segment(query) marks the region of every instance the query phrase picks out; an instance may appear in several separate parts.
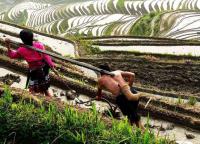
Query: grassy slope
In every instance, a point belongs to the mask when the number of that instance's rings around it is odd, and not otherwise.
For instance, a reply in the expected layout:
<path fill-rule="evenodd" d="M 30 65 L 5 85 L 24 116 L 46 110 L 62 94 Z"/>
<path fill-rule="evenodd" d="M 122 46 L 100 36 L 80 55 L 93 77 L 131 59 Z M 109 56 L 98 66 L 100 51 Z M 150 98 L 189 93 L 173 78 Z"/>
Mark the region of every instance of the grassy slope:
<path fill-rule="evenodd" d="M 26 102 L 22 100 L 13 101 L 13 97 L 12 97 L 9 89 L 5 87 L 5 92 L 0 99 L 0 121 L 1 125 L 0 130 L 0 143 L 8 142 L 25 143 L 41 143 L 45 144 L 55 142 L 60 144 L 65 143 L 96 143 L 100 144 L 107 143 L 117 144 L 115 143 L 153 144 L 165 144 L 168 142 L 163 139 L 157 139 L 154 135 L 147 132 L 147 131 L 143 134 L 138 130 L 133 131 L 131 127 L 126 119 L 121 121 L 113 120 L 111 126 L 102 121 L 96 110 L 94 106 L 91 111 L 85 112 L 80 112 L 73 108 L 67 106 L 63 109 L 59 109 L 56 103 L 52 103 L 44 105 L 35 106 L 32 101 Z"/>

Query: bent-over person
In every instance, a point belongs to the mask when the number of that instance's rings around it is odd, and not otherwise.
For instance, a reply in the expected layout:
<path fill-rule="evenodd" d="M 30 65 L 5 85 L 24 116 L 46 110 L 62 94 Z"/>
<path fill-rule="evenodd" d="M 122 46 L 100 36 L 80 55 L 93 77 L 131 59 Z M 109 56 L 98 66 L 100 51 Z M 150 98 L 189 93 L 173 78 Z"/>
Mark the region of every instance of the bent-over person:
<path fill-rule="evenodd" d="M 134 73 L 130 72 L 121 71 L 119 70 L 115 71 L 111 71 L 109 65 L 107 64 L 103 65 L 100 65 L 99 68 L 105 70 L 106 70 L 114 74 L 114 76 L 111 76 L 103 73 L 102 72 L 100 77 L 98 80 L 98 86 L 97 99 L 101 99 L 102 95 L 102 91 L 103 89 L 108 91 L 112 93 L 113 97 L 117 98 L 116 99 L 116 102 L 121 111 L 122 111 L 123 115 L 127 116 L 129 121 L 131 124 L 132 125 L 134 124 L 143 131 L 145 129 L 141 122 L 141 120 L 140 116 L 137 112 L 138 105 L 139 103 L 139 99 L 141 95 L 142 94 L 138 93 L 137 92 L 132 86 L 134 81 L 135 75 Z"/>

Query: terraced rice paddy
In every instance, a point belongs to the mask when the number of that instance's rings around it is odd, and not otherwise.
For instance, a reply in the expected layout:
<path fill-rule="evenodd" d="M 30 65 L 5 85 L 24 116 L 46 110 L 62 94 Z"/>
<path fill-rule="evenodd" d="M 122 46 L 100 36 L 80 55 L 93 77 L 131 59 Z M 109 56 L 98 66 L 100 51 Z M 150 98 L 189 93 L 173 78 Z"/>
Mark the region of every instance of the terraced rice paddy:
<path fill-rule="evenodd" d="M 148 53 L 160 54 L 164 54 L 179 55 L 185 55 L 200 56 L 200 46 L 99 46 L 99 48 L 103 51 L 109 51 L 107 50 L 116 51 L 132 51 Z"/>
<path fill-rule="evenodd" d="M 9 59 L 5 53 L 4 41 L 5 37 L 20 42 L 18 34 L 20 30 L 25 28 L 32 29 L 35 35 L 35 39 L 44 43 L 47 47 L 49 51 L 76 58 L 77 60 L 97 66 L 108 61 L 114 70 L 118 69 L 135 72 L 136 76 L 136 80 L 134 84 L 135 88 L 145 96 L 140 101 L 139 109 L 140 114 L 146 117 L 149 113 L 151 120 L 151 129 L 160 135 L 164 136 L 169 135 L 170 139 L 176 138 L 178 144 L 190 143 L 199 144 L 200 138 L 199 132 L 200 128 L 200 61 L 199 35 L 200 25 L 200 0 L 138 0 L 134 1 L 128 0 L 112 0 L 84 1 L 46 0 L 42 1 L 38 0 L 7 0 L 0 3 L 0 42 L 0 69 L 1 73 L 0 77 L 8 73 L 15 73 L 19 75 L 22 81 L 19 84 L 15 83 L 11 86 L 24 88 L 25 83 L 25 77 L 27 66 L 23 61 L 17 61 Z M 70 101 L 63 95 L 63 91 L 75 90 L 81 100 L 87 100 L 92 97 L 96 96 L 97 80 L 97 76 L 95 72 L 87 69 L 72 65 L 66 62 L 54 59 L 56 65 L 56 69 L 62 74 L 62 78 L 51 73 L 52 81 L 51 93 L 58 99 L 74 104 L 77 99 Z M 102 51 L 95 55 L 81 55 L 81 48 L 80 41 L 85 42 L 91 42 L 93 46 L 97 46 Z M 106 103 L 94 101 L 102 113 L 108 106 Z M 104 97 L 114 104 L 115 100 L 108 92 L 104 92 Z M 187 132 L 189 132 L 196 137 L 192 139 L 188 139 Z M 145 106 L 150 97 L 154 98 L 145 109 Z M 85 108 L 89 108 L 89 106 L 80 105 Z M 143 119 L 143 124 L 147 121 Z M 154 36 L 149 38 L 148 36 Z M 70 38 L 71 40 L 65 39 Z"/>
<path fill-rule="evenodd" d="M 102 55 L 92 56 L 88 59 L 84 58 L 78 59 L 94 65 L 107 61 L 110 61 L 110 64 L 116 69 L 129 70 L 135 72 L 137 77 L 136 88 L 145 94 L 145 95 L 152 96 L 157 99 L 151 102 L 147 109 L 143 108 L 148 99 L 142 100 L 140 106 L 141 114 L 146 115 L 149 113 L 151 117 L 154 117 L 158 119 L 167 118 L 168 121 L 180 124 L 183 126 L 187 126 L 199 130 L 199 99 L 198 86 L 195 84 L 198 83 L 198 58 L 192 58 L 188 57 L 184 58 L 174 56 L 175 58 L 166 57 L 166 58 L 159 57 L 157 58 L 153 56 L 152 57 L 145 54 L 137 57 L 130 55 L 123 54 L 123 52 L 119 52 L 119 56 L 116 52 L 106 52 L 105 55 L 102 51 Z M 52 76 L 53 79 L 52 84 L 62 90 L 66 90 L 69 86 L 80 94 L 92 97 L 95 95 L 96 91 L 95 87 L 96 83 L 96 77 L 92 78 L 87 75 L 83 75 L 83 72 L 74 67 L 59 61 L 56 61 L 57 65 L 57 69 L 65 75 L 65 78 L 60 79 L 60 78 L 53 75 Z M 181 136 L 177 135 L 176 140 L 181 140 L 181 138 L 185 137 L 185 141 L 190 141 L 196 144 L 199 138 L 198 132 L 199 131 L 195 132 L 178 127 L 171 130 L 164 130 L 163 135 L 170 133 L 170 137 L 173 137 L 173 133 L 182 131 Z M 10 60 L 5 56 L 5 50 L 1 48 L 1 52 L 0 65 L 25 74 L 26 70 L 26 66 L 23 62 Z M 155 127 L 155 131 L 162 129 L 161 125 L 165 125 L 167 122 L 155 122 L 152 127 Z M 185 131 L 194 134 L 196 139 L 188 140 L 184 133 Z M 194 107 L 188 104 L 189 98 L 194 96 L 197 101 Z M 59 93 L 56 97 L 66 100 L 66 98 L 62 98 Z M 86 100 L 89 98 L 87 97 L 80 97 L 81 99 Z M 190 85 L 186 85 L 185 81 L 190 81 Z M 112 102 L 113 100 L 110 96 L 106 97 Z M 186 66 L 187 61 L 192 64 Z M 116 58 L 113 60 L 109 60 L 111 57 Z M 176 59 L 180 59 L 180 63 L 176 61 Z M 186 77 L 183 80 L 182 74 Z M 175 73 L 172 68 L 176 69 Z M 193 76 L 189 75 L 193 72 Z M 100 103 L 100 107 L 102 106 Z"/>
<path fill-rule="evenodd" d="M 74 57 L 77 53 L 75 50 L 75 46 L 74 43 L 69 41 L 56 39 L 49 37 L 47 37 L 43 35 L 36 33 L 34 35 L 35 40 L 41 41 L 43 43 L 47 46 L 50 46 L 53 50 L 62 55 L 66 56 L 70 56 Z M 18 42 L 22 42 L 21 41 L 19 38 L 19 33 L 22 29 L 23 28 L 19 28 L 9 25 L 5 25 L 7 24 L 0 23 L 0 32 L 1 30 L 0 37 L 4 39 L 6 37 Z M 59 46 L 58 44 L 59 42 Z"/>
<path fill-rule="evenodd" d="M 0 11 L 0 20 L 8 21 L 17 24 L 26 26 L 45 33 L 54 34 L 64 37 L 68 37 L 72 34 L 80 34 L 84 36 L 124 35 L 133 35 L 152 36 L 183 39 L 199 39 L 199 30 L 200 20 L 199 18 L 200 0 L 146 0 L 142 1 L 116 0 L 105 0 L 78 2 L 78 1 L 69 3 L 68 1 L 59 0 L 55 1 L 49 0 L 44 1 L 34 0 L 25 1 L 25 0 L 19 1 L 6 1 L 0 3 L 1 10 Z M 139 24 L 141 28 L 138 27 Z"/>

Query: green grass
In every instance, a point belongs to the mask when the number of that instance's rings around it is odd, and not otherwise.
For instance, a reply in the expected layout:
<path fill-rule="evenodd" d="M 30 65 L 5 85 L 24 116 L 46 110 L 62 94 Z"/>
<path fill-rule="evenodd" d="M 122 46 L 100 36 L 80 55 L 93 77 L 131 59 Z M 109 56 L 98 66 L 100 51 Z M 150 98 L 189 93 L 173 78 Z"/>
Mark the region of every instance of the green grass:
<path fill-rule="evenodd" d="M 49 104 L 36 106 L 31 102 L 26 102 L 22 100 L 13 101 L 10 90 L 6 86 L 5 92 L 0 99 L 0 121 L 1 125 L 0 130 L 0 144 L 12 142 L 23 144 L 23 143 L 46 144 L 52 143 L 67 144 L 67 143 L 74 144 L 82 143 L 101 144 L 115 144 L 119 143 L 136 144 L 165 144 L 169 143 L 166 139 L 158 138 L 152 133 L 149 133 L 147 130 L 143 135 L 139 129 L 133 129 L 129 124 L 127 119 L 119 121 L 113 119 L 111 125 L 109 126 L 102 120 L 96 109 L 93 104 L 91 111 L 85 112 L 80 112 L 73 108 L 67 106 L 63 109 L 59 109 L 55 103 L 51 103 Z"/>
<path fill-rule="evenodd" d="M 184 101 L 180 95 L 177 100 L 176 104 L 183 104 L 184 102 Z"/>
<path fill-rule="evenodd" d="M 89 54 L 96 54 L 100 52 L 101 51 L 99 47 L 98 46 L 94 46 L 93 47 L 92 42 L 88 41 L 85 41 L 81 40 L 81 42 L 80 40 L 81 44 L 84 48 L 88 55 Z"/>
<path fill-rule="evenodd" d="M 81 52 L 85 54 L 89 54 L 93 55 L 91 54 L 96 54 L 101 52 L 100 48 L 98 46 L 94 46 L 92 41 L 87 40 L 83 40 L 81 39 L 85 36 L 82 34 L 76 33 L 78 34 L 74 34 L 73 36 L 66 36 L 67 38 L 71 40 L 76 42 L 80 51 L 83 51 Z"/>
<path fill-rule="evenodd" d="M 192 106 L 193 106 L 197 103 L 197 99 L 195 97 L 191 96 L 190 98 L 189 96 L 188 104 Z"/>

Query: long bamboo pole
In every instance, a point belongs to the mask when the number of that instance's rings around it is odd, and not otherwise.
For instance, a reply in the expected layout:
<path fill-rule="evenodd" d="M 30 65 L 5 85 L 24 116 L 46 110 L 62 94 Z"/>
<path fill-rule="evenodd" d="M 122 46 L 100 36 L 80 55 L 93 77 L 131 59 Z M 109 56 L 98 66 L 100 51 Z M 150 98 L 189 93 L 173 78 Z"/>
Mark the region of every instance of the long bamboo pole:
<path fill-rule="evenodd" d="M 41 53 L 46 54 L 53 57 L 61 60 L 66 61 L 79 66 L 87 68 L 91 70 L 93 70 L 97 72 L 103 73 L 109 75 L 114 76 L 114 74 L 108 71 L 101 69 L 89 64 L 82 62 L 77 61 L 66 57 L 64 57 L 60 55 L 50 52 L 46 50 L 42 50 L 34 47 L 32 46 L 27 45 L 11 40 L 10 41 L 11 45 L 17 46 L 18 47 L 22 45 L 26 46 L 25 47 L 38 52 Z"/>

